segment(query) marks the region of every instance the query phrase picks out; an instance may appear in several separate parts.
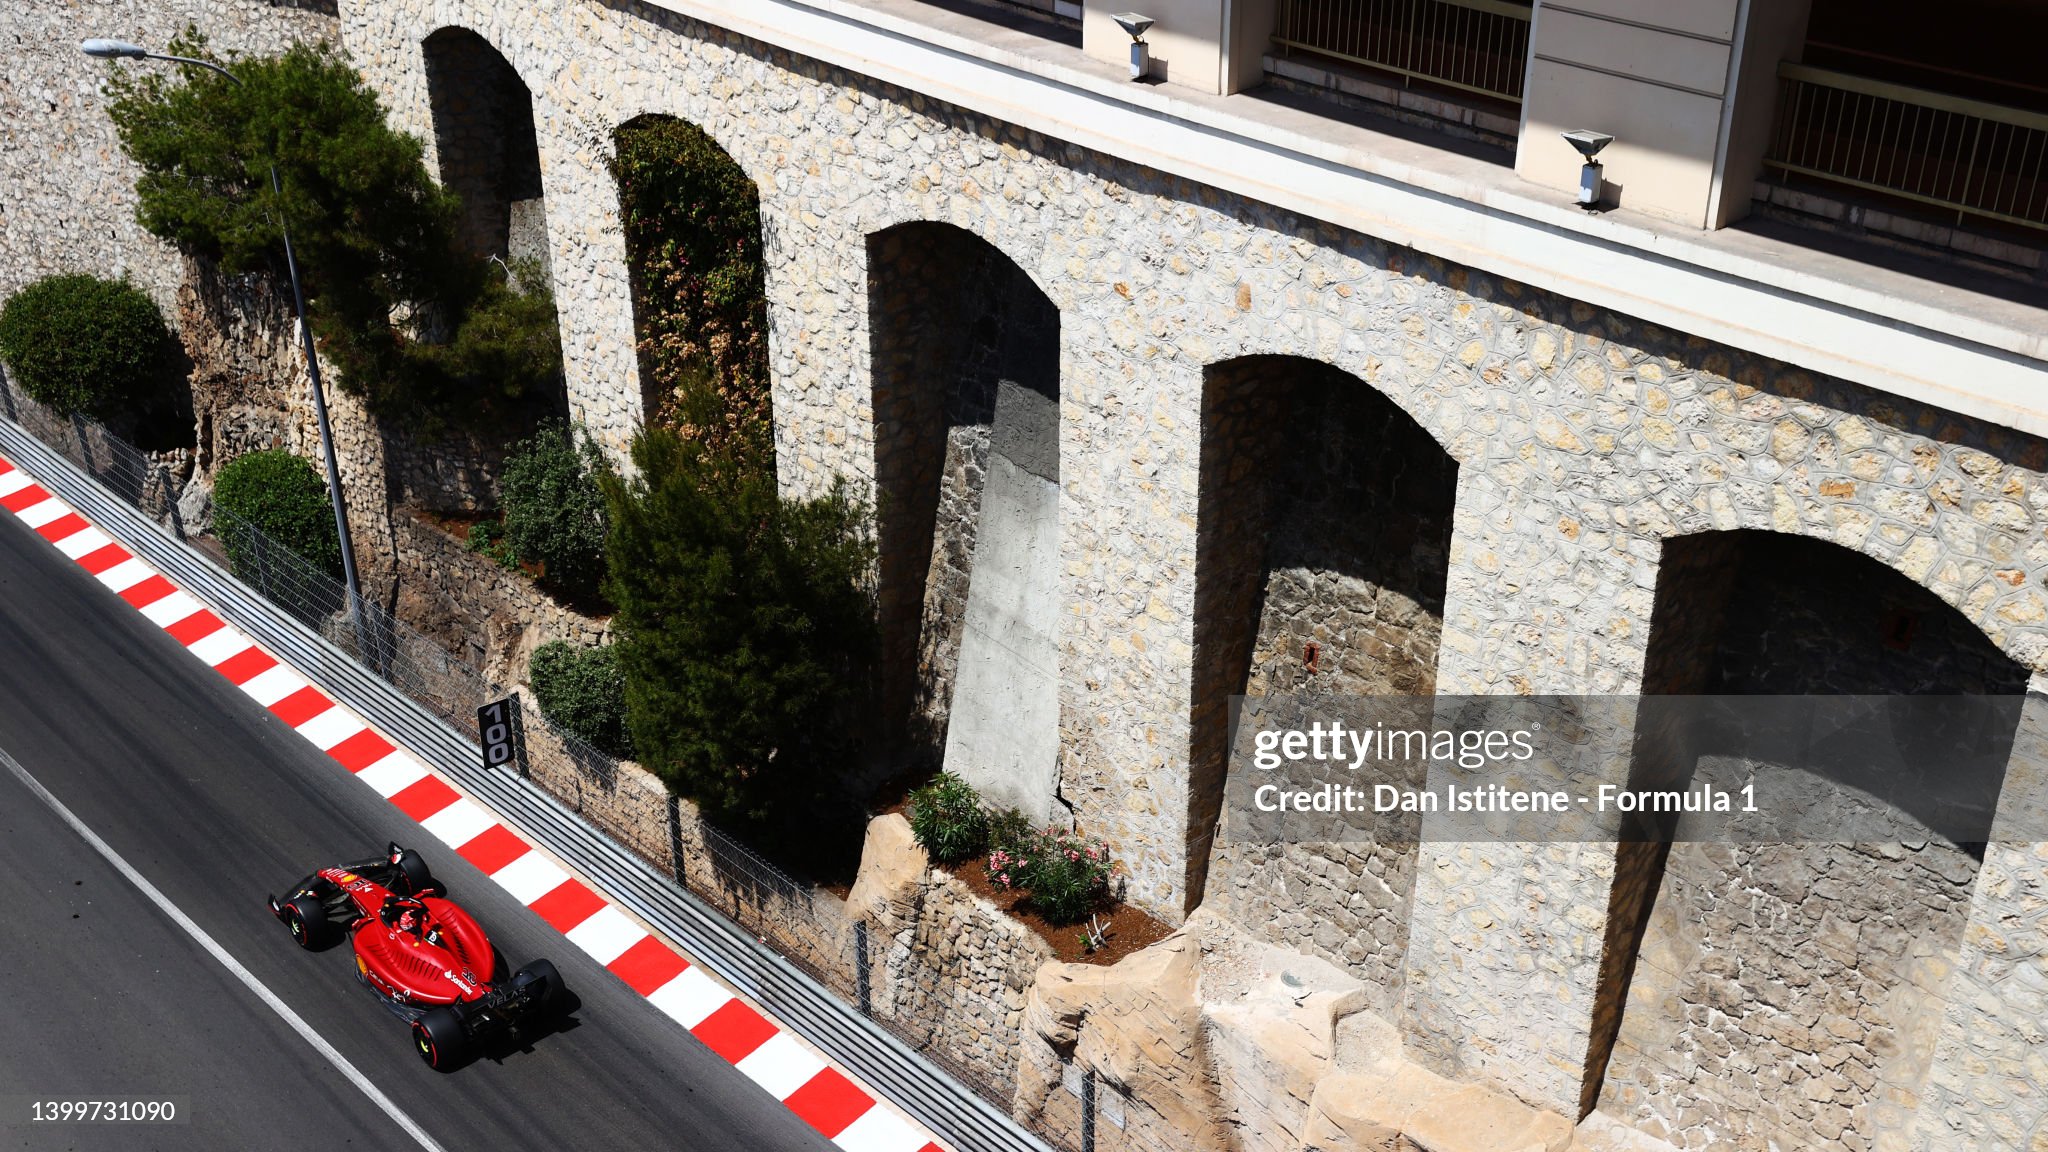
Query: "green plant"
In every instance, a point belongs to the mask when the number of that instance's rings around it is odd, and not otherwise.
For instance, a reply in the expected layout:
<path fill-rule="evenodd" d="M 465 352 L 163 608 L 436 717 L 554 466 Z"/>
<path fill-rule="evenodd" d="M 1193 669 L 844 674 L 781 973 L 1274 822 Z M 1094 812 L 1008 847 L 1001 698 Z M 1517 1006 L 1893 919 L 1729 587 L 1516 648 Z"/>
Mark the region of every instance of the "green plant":
<path fill-rule="evenodd" d="M 1012 806 L 988 812 L 987 843 L 991 850 L 1002 850 L 1014 855 L 1019 855 L 1030 846 L 1033 832 L 1029 819 L 1020 809 Z"/>
<path fill-rule="evenodd" d="M 167 387 L 170 335 L 156 303 L 130 282 L 72 273 L 42 278 L 14 293 L 0 309 L 0 355 L 14 380 L 29 396 L 64 415 L 84 414 L 104 420 L 130 417 L 161 403 Z"/>
<path fill-rule="evenodd" d="M 625 758 L 633 754 L 626 723 L 625 684 L 612 647 L 585 648 L 557 640 L 539 646 L 530 657 L 529 676 L 537 701 L 546 717 L 609 755 Z"/>
<path fill-rule="evenodd" d="M 236 574 L 248 577 L 255 573 L 264 545 L 251 534 L 256 531 L 334 576 L 341 575 L 339 546 L 332 506 L 324 480 L 311 462 L 282 450 L 262 450 L 244 454 L 228 462 L 216 474 L 213 491 L 217 531 Z"/>
<path fill-rule="evenodd" d="M 990 821 L 978 795 L 966 781 L 951 773 L 942 773 L 926 785 L 911 792 L 908 799 L 908 819 L 917 842 L 936 860 L 943 863 L 955 863 L 979 853 L 987 842 Z"/>
<path fill-rule="evenodd" d="M 586 435 L 579 444 L 569 429 L 558 424 L 543 427 L 532 437 L 516 445 L 506 460 L 500 480 L 504 546 L 517 560 L 541 565 L 546 578 L 571 594 L 585 595 L 596 591 L 604 575 L 604 554 L 607 520 L 604 495 L 595 478 L 606 468 L 595 444 Z"/>
<path fill-rule="evenodd" d="M 657 427 L 643 430 L 632 446 L 635 476 L 601 475 L 611 523 L 606 591 L 613 604 L 632 735 L 643 762 L 718 819 L 766 819 L 780 803 L 808 803 L 857 755 L 869 712 L 867 688 L 876 640 L 875 602 L 867 580 L 874 556 L 871 507 L 841 484 L 813 500 L 787 500 L 778 493 L 774 471 L 732 450 Z"/>
<path fill-rule="evenodd" d="M 693 388 L 692 374 L 708 367 L 722 396 L 721 423 L 690 430 L 700 438 L 730 432 L 745 438 L 757 438 L 769 422 L 765 295 L 758 188 L 703 130 L 675 118 L 647 115 L 619 128 L 611 168 L 618 186 L 636 318 L 637 350 L 650 396 L 648 421 L 674 425 L 685 419 L 678 410 Z"/>
<path fill-rule="evenodd" d="M 559 366 L 552 302 L 536 275 L 513 287 L 510 276 L 455 248 L 456 199 L 427 173 L 420 140 L 390 127 L 379 99 L 341 51 L 328 44 L 296 44 L 277 56 L 216 60 L 202 36 L 189 28 L 170 51 L 223 64 L 241 84 L 203 69 L 115 69 L 108 82 L 109 110 L 125 152 L 139 165 L 137 218 L 148 231 L 231 272 L 286 273 L 278 219 L 288 220 L 299 259 L 312 326 L 343 387 L 366 398 L 379 413 L 439 423 L 459 407 L 467 419 L 517 415 L 529 394 L 553 380 Z M 280 190 L 269 180 L 274 163 Z"/>
<path fill-rule="evenodd" d="M 504 541 L 504 527 L 501 520 L 492 519 L 479 521 L 470 525 L 466 537 L 467 548 L 470 552 L 483 555 L 508 569 L 517 569 L 517 559 Z"/>
<path fill-rule="evenodd" d="M 1033 907 L 1051 923 L 1074 923 L 1090 913 L 1108 894 L 1108 884 L 1116 869 L 1107 843 L 1087 840 L 1078 833 L 1044 828 L 1032 834 L 1022 844 L 992 849 L 987 862 L 987 874 L 998 889 L 1025 891 Z"/>

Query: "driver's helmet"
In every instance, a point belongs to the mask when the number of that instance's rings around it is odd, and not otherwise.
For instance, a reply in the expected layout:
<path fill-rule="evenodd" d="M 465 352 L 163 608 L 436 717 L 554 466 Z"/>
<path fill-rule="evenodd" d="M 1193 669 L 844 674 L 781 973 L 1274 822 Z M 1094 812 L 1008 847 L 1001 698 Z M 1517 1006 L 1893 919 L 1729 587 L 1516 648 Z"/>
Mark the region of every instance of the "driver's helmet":
<path fill-rule="evenodd" d="M 419 902 L 394 895 L 387 897 L 380 910 L 380 917 L 383 923 L 399 931 L 418 933 L 422 930 L 424 917 L 423 907 Z"/>

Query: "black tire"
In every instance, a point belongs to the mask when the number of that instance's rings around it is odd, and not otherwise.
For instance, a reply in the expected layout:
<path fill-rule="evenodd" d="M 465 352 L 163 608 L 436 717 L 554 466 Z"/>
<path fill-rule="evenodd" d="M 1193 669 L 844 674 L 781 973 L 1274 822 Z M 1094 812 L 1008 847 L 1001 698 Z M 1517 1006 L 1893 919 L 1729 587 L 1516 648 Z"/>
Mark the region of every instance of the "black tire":
<path fill-rule="evenodd" d="M 473 1042 L 459 1014 L 451 1007 L 434 1007 L 421 1014 L 411 1025 L 415 1050 L 428 1065 L 439 1071 L 452 1070 L 468 1060 L 472 1053 Z"/>
<path fill-rule="evenodd" d="M 336 936 L 336 926 L 328 919 L 323 903 L 318 897 L 309 894 L 296 897 L 282 905 L 281 916 L 297 944 L 305 950 L 318 950 L 331 944 Z"/>
<path fill-rule="evenodd" d="M 539 991 L 532 1003 L 531 1012 L 536 1019 L 551 1019 L 560 1009 L 566 987 L 555 967 L 547 959 L 536 959 L 519 969 L 512 979 L 515 987 L 539 986 Z"/>
<path fill-rule="evenodd" d="M 396 864 L 411 886 L 410 895 L 417 895 L 437 885 L 423 857 L 416 850 L 406 849 L 400 853 Z"/>

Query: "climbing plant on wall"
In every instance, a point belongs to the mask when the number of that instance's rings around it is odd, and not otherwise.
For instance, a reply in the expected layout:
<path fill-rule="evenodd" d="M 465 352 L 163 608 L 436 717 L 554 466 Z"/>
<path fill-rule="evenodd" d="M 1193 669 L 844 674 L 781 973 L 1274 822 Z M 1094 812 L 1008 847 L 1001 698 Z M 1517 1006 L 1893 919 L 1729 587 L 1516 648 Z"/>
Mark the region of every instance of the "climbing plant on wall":
<path fill-rule="evenodd" d="M 618 184 L 637 326 L 637 346 L 650 422 L 682 427 L 688 420 L 682 396 L 697 365 L 709 365 L 720 396 L 718 426 L 683 428 L 688 436 L 735 437 L 739 451 L 754 458 L 772 451 L 766 335 L 767 327 L 758 189 L 727 153 L 699 128 L 670 117 L 645 115 L 617 130 L 612 170 Z"/>

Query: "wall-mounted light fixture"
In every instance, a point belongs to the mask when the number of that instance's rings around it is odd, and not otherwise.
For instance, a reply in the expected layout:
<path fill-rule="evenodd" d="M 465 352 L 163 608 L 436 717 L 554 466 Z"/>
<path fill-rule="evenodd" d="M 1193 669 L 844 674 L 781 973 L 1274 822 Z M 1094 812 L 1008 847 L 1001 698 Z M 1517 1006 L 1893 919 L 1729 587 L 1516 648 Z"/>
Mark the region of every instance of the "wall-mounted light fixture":
<path fill-rule="evenodd" d="M 1133 38 L 1130 54 L 1130 78 L 1135 81 L 1145 78 L 1149 72 L 1149 46 L 1142 37 L 1156 23 L 1153 18 L 1135 13 L 1126 12 L 1112 15 L 1112 19 Z"/>
<path fill-rule="evenodd" d="M 1589 209 L 1599 205 L 1603 192 L 1603 167 L 1596 158 L 1597 154 L 1615 138 L 1611 135 L 1584 129 L 1564 131 L 1561 135 L 1585 158 L 1576 201 L 1581 206 Z"/>

